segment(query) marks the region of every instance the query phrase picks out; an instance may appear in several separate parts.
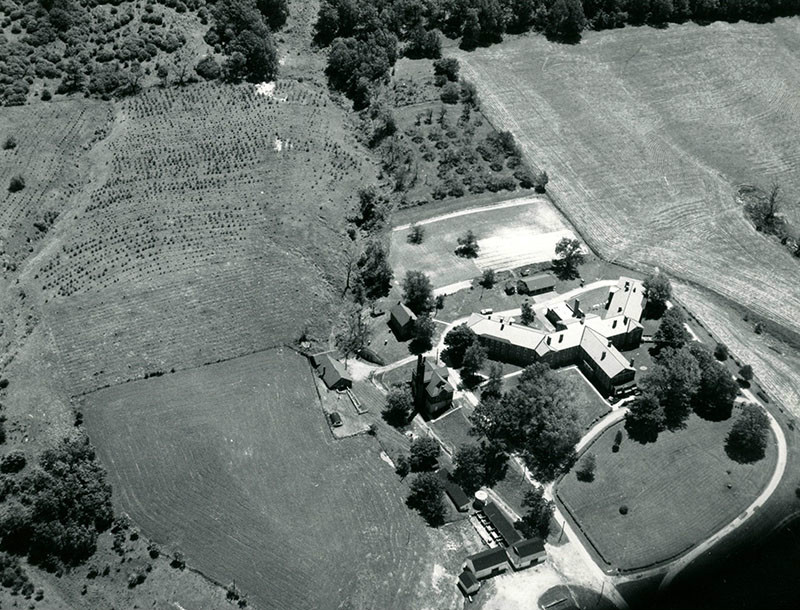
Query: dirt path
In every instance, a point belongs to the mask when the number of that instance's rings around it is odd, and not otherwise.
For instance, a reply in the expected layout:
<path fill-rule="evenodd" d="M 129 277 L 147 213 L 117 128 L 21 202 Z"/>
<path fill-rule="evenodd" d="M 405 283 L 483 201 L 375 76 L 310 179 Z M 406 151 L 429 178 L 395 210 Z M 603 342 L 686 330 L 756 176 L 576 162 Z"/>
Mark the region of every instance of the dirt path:
<path fill-rule="evenodd" d="M 491 211 L 499 209 L 508 208 L 544 202 L 550 203 L 548 200 L 540 196 L 528 196 L 497 203 L 469 208 L 436 216 L 414 223 L 418 225 L 425 225 L 462 216 Z M 408 223 L 394 227 L 392 231 L 399 231 L 408 230 L 412 225 Z"/>

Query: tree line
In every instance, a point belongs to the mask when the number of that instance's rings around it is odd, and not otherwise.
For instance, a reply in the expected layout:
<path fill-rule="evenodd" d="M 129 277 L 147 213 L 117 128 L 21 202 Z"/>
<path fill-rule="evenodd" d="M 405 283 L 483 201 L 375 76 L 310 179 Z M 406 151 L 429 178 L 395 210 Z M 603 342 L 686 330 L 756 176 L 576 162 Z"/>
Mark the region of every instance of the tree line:
<path fill-rule="evenodd" d="M 346 93 L 360 107 L 366 107 L 374 85 L 386 79 L 397 58 L 402 55 L 414 58 L 438 58 L 441 54 L 440 34 L 460 41 L 460 47 L 469 50 L 501 41 L 505 33 L 541 32 L 555 41 L 576 42 L 586 28 L 598 30 L 621 27 L 627 24 L 662 27 L 671 22 L 678 23 L 693 20 L 703 23 L 719 20 L 763 22 L 800 13 L 800 0 L 323 0 L 318 15 L 315 38 L 318 45 L 331 47 L 328 65 L 328 75 L 332 86 Z"/>

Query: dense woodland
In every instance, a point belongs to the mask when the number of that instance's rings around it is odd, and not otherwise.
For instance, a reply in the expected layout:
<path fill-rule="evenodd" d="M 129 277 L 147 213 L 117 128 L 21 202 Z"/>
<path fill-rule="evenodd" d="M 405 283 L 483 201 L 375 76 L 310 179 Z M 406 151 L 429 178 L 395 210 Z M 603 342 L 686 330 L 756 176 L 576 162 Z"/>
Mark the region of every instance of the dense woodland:
<path fill-rule="evenodd" d="M 47 102 L 54 93 L 83 93 L 103 97 L 136 93 L 145 80 L 183 84 L 197 78 L 237 80 L 270 80 L 277 74 L 277 56 L 271 30 L 284 24 L 288 11 L 286 0 L 168 0 L 127 2 L 95 0 L 0 0 L 1 27 L 0 34 L 0 98 L 4 105 L 20 105 L 26 102 L 35 83 L 42 83 L 41 98 Z M 209 27 L 204 39 L 214 52 L 201 60 L 187 51 L 184 16 L 197 21 L 199 27 Z"/>

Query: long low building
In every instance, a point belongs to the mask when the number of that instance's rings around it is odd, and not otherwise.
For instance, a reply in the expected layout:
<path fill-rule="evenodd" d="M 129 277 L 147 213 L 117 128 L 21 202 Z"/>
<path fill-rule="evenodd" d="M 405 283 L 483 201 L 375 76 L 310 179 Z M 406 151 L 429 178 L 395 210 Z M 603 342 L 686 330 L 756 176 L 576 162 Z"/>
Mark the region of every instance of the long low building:
<path fill-rule="evenodd" d="M 577 364 L 600 391 L 609 397 L 634 383 L 635 369 L 619 349 L 636 349 L 641 342 L 643 327 L 639 321 L 644 308 L 645 300 L 642 281 L 623 277 L 609 292 L 605 315 L 585 314 L 577 301 L 569 305 L 565 303 L 549 308 L 545 315 L 556 330 L 548 331 L 519 324 L 512 319 L 488 315 L 473 314 L 466 323 L 477 335 L 490 358 L 523 366 L 538 362 L 544 362 L 554 367 Z"/>

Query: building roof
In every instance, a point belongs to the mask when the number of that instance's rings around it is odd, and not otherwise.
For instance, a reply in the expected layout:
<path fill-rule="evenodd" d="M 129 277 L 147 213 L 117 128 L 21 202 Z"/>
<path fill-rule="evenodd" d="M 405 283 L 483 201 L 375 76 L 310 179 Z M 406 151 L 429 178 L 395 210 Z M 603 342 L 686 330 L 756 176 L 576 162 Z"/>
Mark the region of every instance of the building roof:
<path fill-rule="evenodd" d="M 400 326 L 404 326 L 410 322 L 415 321 L 417 317 L 406 305 L 399 301 L 396 305 L 391 308 L 390 313 L 390 317 L 396 321 Z"/>
<path fill-rule="evenodd" d="M 522 537 L 502 510 L 494 502 L 490 502 L 483 508 L 483 512 L 489 520 L 493 527 L 501 534 L 507 545 L 512 545 L 521 540 Z"/>
<path fill-rule="evenodd" d="M 493 318 L 473 313 L 465 324 L 479 336 L 484 336 L 533 350 L 534 350 L 547 334 L 540 330 L 516 323 L 506 323 L 504 319 L 497 317 Z"/>
<path fill-rule="evenodd" d="M 468 570 L 463 570 L 459 576 L 459 582 L 466 591 L 478 585 L 478 582 L 476 578 L 473 573 Z"/>
<path fill-rule="evenodd" d="M 586 327 L 581 340 L 581 347 L 589 358 L 594 361 L 609 379 L 613 379 L 617 375 L 626 370 L 633 370 L 628 361 L 614 346 L 610 344 L 610 340 L 591 328 Z"/>
<path fill-rule="evenodd" d="M 470 504 L 471 497 L 465 493 L 461 487 L 451 479 L 451 474 L 449 470 L 442 468 L 437 473 L 441 480 L 445 491 L 455 505 L 459 508 Z"/>
<path fill-rule="evenodd" d="M 623 315 L 638 321 L 640 320 L 646 303 L 643 282 L 635 279 L 623 276 L 619 278 L 618 284 L 610 289 L 606 317 L 611 317 Z"/>
<path fill-rule="evenodd" d="M 337 360 L 331 357 L 330 354 L 323 354 L 314 357 L 317 366 L 317 370 L 320 376 L 328 388 L 332 387 L 342 380 L 352 382 L 352 378 L 341 363 Z"/>
<path fill-rule="evenodd" d="M 527 539 L 512 545 L 512 547 L 516 554 L 522 559 L 524 559 L 538 555 L 545 551 L 544 542 L 541 538 L 536 537 Z"/>
<path fill-rule="evenodd" d="M 423 380 L 426 391 L 429 397 L 434 399 L 443 394 L 452 394 L 455 388 L 448 382 L 449 372 L 447 367 L 431 363 L 429 360 L 426 360 Z"/>
<path fill-rule="evenodd" d="M 546 273 L 520 279 L 519 281 L 524 284 L 529 291 L 535 291 L 542 290 L 546 288 L 554 288 L 556 283 L 554 276 Z"/>
<path fill-rule="evenodd" d="M 508 562 L 507 554 L 504 548 L 499 547 L 485 550 L 468 557 L 467 560 L 471 562 L 476 572 L 494 568 Z"/>

